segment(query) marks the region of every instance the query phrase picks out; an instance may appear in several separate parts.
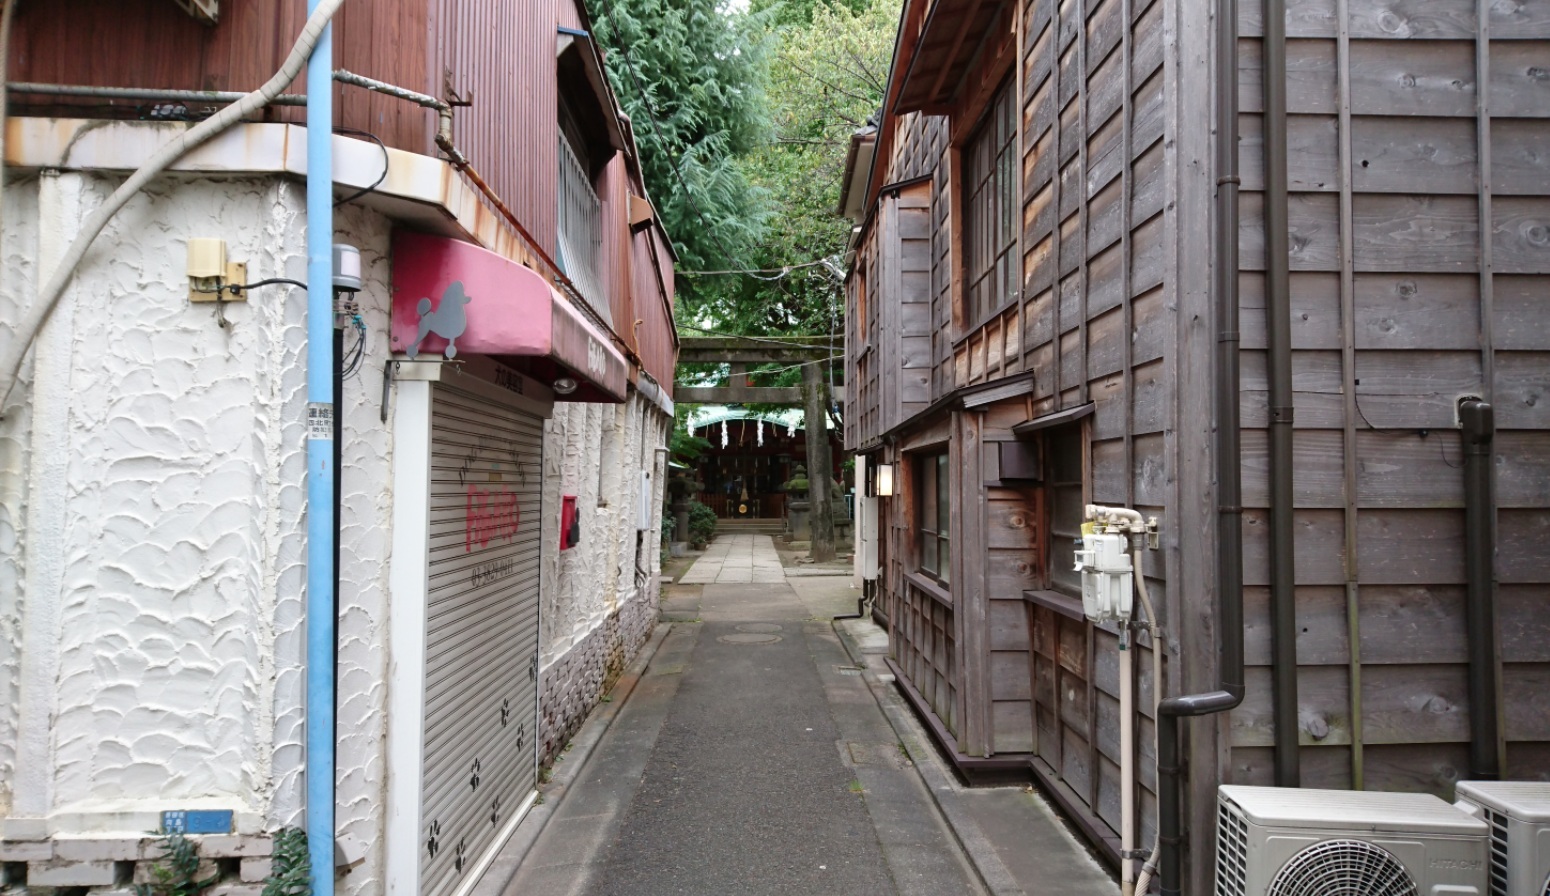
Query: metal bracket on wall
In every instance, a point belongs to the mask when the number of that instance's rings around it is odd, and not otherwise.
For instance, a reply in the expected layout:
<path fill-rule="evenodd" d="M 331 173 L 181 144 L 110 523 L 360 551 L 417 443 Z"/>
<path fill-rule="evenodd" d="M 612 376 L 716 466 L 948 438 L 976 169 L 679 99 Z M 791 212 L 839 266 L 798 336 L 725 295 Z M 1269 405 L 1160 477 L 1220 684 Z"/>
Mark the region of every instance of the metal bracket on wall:
<path fill-rule="evenodd" d="M 384 362 L 384 369 L 380 418 L 382 423 L 386 424 L 388 420 L 390 389 L 394 379 L 435 382 L 439 382 L 442 364 L 458 365 L 464 362 L 437 358 L 418 359 L 390 358 Z"/>

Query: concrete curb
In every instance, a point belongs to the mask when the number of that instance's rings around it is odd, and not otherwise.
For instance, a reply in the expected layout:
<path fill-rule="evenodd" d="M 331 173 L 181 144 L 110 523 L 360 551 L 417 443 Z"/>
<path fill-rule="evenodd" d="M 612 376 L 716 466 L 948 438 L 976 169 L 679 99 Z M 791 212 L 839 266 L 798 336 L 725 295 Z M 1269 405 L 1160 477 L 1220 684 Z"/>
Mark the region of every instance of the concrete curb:
<path fill-rule="evenodd" d="M 975 821 L 954 800 L 958 787 L 950 772 L 943 767 L 928 736 L 903 703 L 866 663 L 866 655 L 845 626 L 835 622 L 833 627 L 854 665 L 864 669 L 863 678 L 900 742 L 904 745 L 933 802 L 966 855 L 981 883 L 992 896 L 1025 896 L 1025 892 L 1017 883 Z"/>
<path fill-rule="evenodd" d="M 569 786 L 580 774 L 628 700 L 649 664 L 674 626 L 672 622 L 659 622 L 635 658 L 622 674 L 608 695 L 612 699 L 597 704 L 551 768 L 552 772 L 549 782 L 539 786 L 539 799 L 520 823 L 497 855 L 496 862 L 509 870 L 497 876 L 487 873 L 469 896 L 497 896 L 505 890 L 561 803 Z"/>

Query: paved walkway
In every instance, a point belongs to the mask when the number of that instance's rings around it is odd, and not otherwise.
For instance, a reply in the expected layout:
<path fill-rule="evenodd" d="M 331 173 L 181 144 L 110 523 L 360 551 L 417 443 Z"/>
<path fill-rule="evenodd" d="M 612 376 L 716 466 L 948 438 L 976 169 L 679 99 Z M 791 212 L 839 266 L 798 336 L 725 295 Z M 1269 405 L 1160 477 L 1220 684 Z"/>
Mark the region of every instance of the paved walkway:
<path fill-rule="evenodd" d="M 1039 797 L 1016 787 L 971 791 L 957 784 L 890 683 L 880 660 L 887 636 L 865 620 L 832 620 L 855 609 L 855 593 L 841 576 L 726 582 L 780 568 L 772 543 L 766 536 L 732 536 L 692 567 L 706 583 L 673 585 L 664 599 L 664 617 L 685 620 L 660 626 L 647 647 L 574 739 L 536 805 L 474 893 L 478 896 L 609 896 L 669 894 L 835 894 L 839 896 L 956 896 L 960 894 L 1109 896 L 1118 888 L 1064 829 Z"/>
<path fill-rule="evenodd" d="M 774 584 L 784 582 L 785 576 L 770 535 L 737 534 L 717 537 L 681 580 L 680 584 Z"/>

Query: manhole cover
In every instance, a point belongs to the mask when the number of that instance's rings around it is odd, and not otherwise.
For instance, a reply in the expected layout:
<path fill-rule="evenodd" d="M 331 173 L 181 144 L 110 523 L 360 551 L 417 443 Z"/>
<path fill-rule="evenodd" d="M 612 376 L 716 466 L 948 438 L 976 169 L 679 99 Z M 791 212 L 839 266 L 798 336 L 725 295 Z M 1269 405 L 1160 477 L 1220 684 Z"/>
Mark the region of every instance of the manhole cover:
<path fill-rule="evenodd" d="M 746 624 L 740 624 L 736 626 L 737 631 L 741 632 L 762 633 L 770 633 L 782 631 L 782 626 L 771 623 L 750 623 Z"/>
<path fill-rule="evenodd" d="M 777 642 L 783 639 L 778 635 L 758 633 L 724 635 L 717 640 L 725 643 L 734 644 L 764 644 Z"/>

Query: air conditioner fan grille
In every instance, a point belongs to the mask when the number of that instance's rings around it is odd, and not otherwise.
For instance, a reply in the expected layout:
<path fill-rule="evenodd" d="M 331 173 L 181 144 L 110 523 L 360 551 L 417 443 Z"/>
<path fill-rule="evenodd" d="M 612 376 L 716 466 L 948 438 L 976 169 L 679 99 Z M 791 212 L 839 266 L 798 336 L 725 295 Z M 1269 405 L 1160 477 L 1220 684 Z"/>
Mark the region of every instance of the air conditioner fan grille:
<path fill-rule="evenodd" d="M 1218 832 L 1219 844 L 1217 858 L 1216 885 L 1216 896 L 1245 896 L 1247 889 L 1248 859 L 1248 834 L 1246 822 L 1240 814 L 1224 803 L 1219 805 Z"/>
<path fill-rule="evenodd" d="M 1547 875 L 1543 890 L 1543 896 L 1550 896 L 1550 875 Z"/>
<path fill-rule="evenodd" d="M 1348 839 L 1333 839 L 1312 845 L 1295 854 L 1277 873 L 1267 891 L 1267 896 L 1419 896 L 1416 883 L 1398 860 L 1386 850 L 1367 842 Z"/>
<path fill-rule="evenodd" d="M 1490 883 L 1492 896 L 1507 896 L 1508 860 L 1508 820 L 1507 816 L 1486 805 L 1483 809 L 1484 819 L 1491 827 L 1491 854 Z"/>

